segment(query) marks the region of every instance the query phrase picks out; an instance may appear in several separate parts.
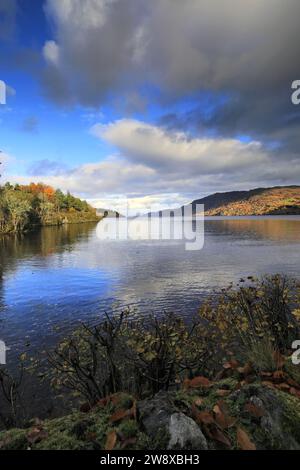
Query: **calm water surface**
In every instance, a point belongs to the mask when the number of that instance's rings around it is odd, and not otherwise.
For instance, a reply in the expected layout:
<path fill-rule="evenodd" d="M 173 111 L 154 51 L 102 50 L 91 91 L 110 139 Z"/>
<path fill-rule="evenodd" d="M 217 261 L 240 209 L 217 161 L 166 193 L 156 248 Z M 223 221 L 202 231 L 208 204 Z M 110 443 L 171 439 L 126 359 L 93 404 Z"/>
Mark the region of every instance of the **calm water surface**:
<path fill-rule="evenodd" d="M 84 224 L 45 228 L 38 232 L 19 237 L 10 236 L 0 238 L 0 339 L 4 340 L 11 349 L 7 356 L 11 364 L 23 350 L 40 351 L 54 344 L 58 336 L 70 331 L 81 321 L 93 321 L 105 310 L 120 309 L 130 305 L 141 313 L 171 311 L 188 317 L 196 312 L 201 300 L 210 293 L 249 275 L 262 275 L 266 273 L 283 273 L 300 278 L 300 217 L 265 217 L 261 218 L 207 218 L 205 222 L 205 243 L 202 251 L 185 251 L 183 242 L 104 242 L 97 239 L 95 225 Z"/>

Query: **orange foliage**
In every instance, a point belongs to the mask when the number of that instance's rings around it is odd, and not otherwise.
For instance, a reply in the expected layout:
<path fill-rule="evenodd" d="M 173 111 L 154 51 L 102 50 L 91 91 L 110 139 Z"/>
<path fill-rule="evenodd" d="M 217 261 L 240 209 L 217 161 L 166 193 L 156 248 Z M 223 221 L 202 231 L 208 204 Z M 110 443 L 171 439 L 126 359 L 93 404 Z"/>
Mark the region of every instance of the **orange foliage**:
<path fill-rule="evenodd" d="M 45 195 L 48 200 L 52 199 L 55 193 L 55 189 L 50 186 L 46 185 L 42 183 L 30 183 L 29 185 L 25 186 L 21 186 L 21 190 L 32 193 L 32 194 L 36 195 L 41 194 Z"/>

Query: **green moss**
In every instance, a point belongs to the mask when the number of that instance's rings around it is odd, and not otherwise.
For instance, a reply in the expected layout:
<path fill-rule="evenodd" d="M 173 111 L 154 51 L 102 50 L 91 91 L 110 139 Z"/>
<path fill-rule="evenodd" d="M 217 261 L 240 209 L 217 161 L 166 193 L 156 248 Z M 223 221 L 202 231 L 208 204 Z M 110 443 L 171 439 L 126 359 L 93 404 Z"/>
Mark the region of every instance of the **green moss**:
<path fill-rule="evenodd" d="M 300 400 L 296 397 L 281 391 L 277 390 L 275 392 L 281 403 L 283 408 L 283 426 L 285 433 L 291 434 L 297 442 L 300 442 Z"/>
<path fill-rule="evenodd" d="M 165 428 L 159 428 L 155 437 L 156 438 L 151 438 L 143 432 L 139 431 L 137 435 L 137 440 L 134 446 L 134 450 L 166 450 L 170 439 L 169 433 L 167 432 Z"/>
<path fill-rule="evenodd" d="M 125 438 L 131 438 L 136 436 L 138 431 L 138 427 L 137 423 L 133 420 L 126 420 L 119 425 L 118 430 L 121 434 L 123 434 Z"/>
<path fill-rule="evenodd" d="M 66 450 L 64 449 L 73 450 L 81 450 L 85 448 L 84 442 L 77 440 L 76 437 L 67 432 L 62 432 L 60 433 L 53 433 L 46 439 L 35 445 L 34 448 L 37 450 Z"/>
<path fill-rule="evenodd" d="M 219 381 L 214 385 L 214 389 L 220 389 L 235 390 L 235 389 L 237 385 L 238 381 L 236 378 L 232 377 L 228 377 Z"/>
<path fill-rule="evenodd" d="M 300 370 L 299 365 L 294 365 L 291 360 L 292 359 L 288 359 L 285 364 L 284 367 L 285 370 L 289 377 L 290 377 L 294 380 L 299 384 L 300 384 Z"/>
<path fill-rule="evenodd" d="M 190 391 L 182 390 L 178 390 L 174 396 L 174 400 L 173 400 L 176 406 L 176 407 L 182 411 L 184 411 L 191 408 L 193 403 L 196 399 L 201 397 L 201 396 L 200 392 L 195 390 Z"/>
<path fill-rule="evenodd" d="M 0 449 L 3 450 L 26 450 L 28 447 L 28 441 L 26 435 L 26 430 L 13 429 L 12 430 L 5 432 L 1 432 L 0 435 Z"/>
<path fill-rule="evenodd" d="M 147 450 L 151 449 L 151 439 L 145 433 L 141 432 L 139 432 L 137 436 L 137 441 L 134 447 L 137 450 Z"/>
<path fill-rule="evenodd" d="M 118 401 L 116 405 L 116 409 L 128 409 L 132 407 L 134 402 L 134 398 L 130 395 L 126 393 L 120 393 L 118 396 Z"/>
<path fill-rule="evenodd" d="M 29 447 L 34 450 L 53 449 L 57 450 L 68 449 L 72 450 L 89 449 L 99 449 L 104 447 L 109 426 L 109 421 L 110 411 L 105 409 L 94 409 L 96 410 L 88 414 L 76 412 L 64 417 L 51 420 L 45 420 L 42 424 L 42 429 L 47 433 L 47 437 L 40 442 L 31 444 L 28 442 L 27 435 L 32 429 L 23 430 L 15 429 L 5 432 L 0 433 L 0 448 L 5 450 L 18 449 L 23 450 Z"/>
<path fill-rule="evenodd" d="M 226 397 L 220 397 L 218 393 L 218 390 L 222 389 L 223 390 L 227 390 L 232 391 L 236 388 L 237 382 L 238 381 L 234 378 L 227 378 L 222 380 L 221 380 L 214 384 L 212 388 L 208 390 L 207 395 L 203 398 L 203 402 L 202 406 L 203 408 L 211 410 L 214 406 L 220 399 L 225 400 L 226 400 Z"/>

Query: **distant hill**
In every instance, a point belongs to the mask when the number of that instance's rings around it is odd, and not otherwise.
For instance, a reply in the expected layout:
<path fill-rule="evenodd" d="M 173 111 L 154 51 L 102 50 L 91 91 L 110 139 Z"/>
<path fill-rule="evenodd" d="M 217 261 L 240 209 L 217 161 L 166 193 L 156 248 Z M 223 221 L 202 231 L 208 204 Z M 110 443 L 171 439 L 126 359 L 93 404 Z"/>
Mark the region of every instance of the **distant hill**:
<path fill-rule="evenodd" d="M 259 188 L 247 191 L 235 191 L 220 193 L 216 193 L 198 200 L 193 201 L 193 207 L 197 204 L 204 204 L 205 214 L 211 216 L 232 216 L 255 215 L 300 215 L 300 186 L 287 186 L 285 187 Z"/>

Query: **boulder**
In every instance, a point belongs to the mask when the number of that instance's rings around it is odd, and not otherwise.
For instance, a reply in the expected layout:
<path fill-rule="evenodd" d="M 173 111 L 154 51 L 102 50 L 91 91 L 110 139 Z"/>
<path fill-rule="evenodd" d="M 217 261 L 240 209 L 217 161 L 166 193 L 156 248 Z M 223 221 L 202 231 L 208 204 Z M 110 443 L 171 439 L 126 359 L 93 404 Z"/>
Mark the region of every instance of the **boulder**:
<path fill-rule="evenodd" d="M 207 450 L 208 448 L 207 442 L 204 436 L 199 427 L 194 420 L 187 416 L 182 413 L 173 413 L 170 418 L 168 428 L 169 439 L 168 450 Z"/>
<path fill-rule="evenodd" d="M 139 417 L 139 421 L 145 433 L 152 438 L 156 437 L 158 430 L 166 429 L 169 424 L 170 417 L 176 410 L 174 404 L 172 403 L 170 393 L 162 391 L 155 395 L 152 399 L 148 399 L 138 402 L 137 407 Z"/>

